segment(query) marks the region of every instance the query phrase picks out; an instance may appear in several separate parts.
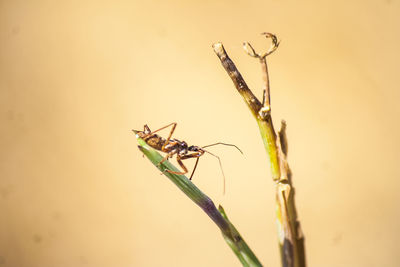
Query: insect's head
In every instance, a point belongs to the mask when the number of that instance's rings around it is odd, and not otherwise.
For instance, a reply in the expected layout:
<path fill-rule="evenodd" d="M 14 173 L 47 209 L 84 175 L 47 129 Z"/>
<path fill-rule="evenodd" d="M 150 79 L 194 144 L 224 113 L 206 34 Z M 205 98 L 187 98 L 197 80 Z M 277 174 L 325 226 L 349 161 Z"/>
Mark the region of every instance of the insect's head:
<path fill-rule="evenodd" d="M 188 149 L 189 151 L 196 152 L 203 152 L 204 151 L 201 147 L 195 146 L 189 146 Z"/>

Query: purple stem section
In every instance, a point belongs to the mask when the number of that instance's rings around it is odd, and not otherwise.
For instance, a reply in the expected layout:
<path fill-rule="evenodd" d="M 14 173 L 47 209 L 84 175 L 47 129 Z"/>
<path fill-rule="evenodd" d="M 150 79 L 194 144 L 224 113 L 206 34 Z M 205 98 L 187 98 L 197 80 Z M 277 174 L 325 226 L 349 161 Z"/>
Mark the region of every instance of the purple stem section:
<path fill-rule="evenodd" d="M 207 198 L 204 198 L 198 202 L 197 203 L 206 213 L 217 225 L 223 233 L 229 235 L 230 233 L 230 228 L 227 222 L 223 217 L 216 207 L 212 200 L 210 198 L 206 197 Z"/>

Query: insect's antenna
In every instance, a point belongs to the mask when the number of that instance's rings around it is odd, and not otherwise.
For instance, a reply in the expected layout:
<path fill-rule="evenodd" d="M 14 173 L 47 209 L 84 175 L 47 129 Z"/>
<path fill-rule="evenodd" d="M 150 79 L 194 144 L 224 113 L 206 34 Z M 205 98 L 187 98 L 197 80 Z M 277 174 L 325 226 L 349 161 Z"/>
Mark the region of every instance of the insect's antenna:
<path fill-rule="evenodd" d="M 213 146 L 217 145 L 221 145 L 232 146 L 236 148 L 241 154 L 243 154 L 242 150 L 240 148 L 233 144 L 224 143 L 220 142 L 218 142 L 216 143 L 204 146 L 202 148 Z M 212 154 L 209 152 L 208 152 L 208 153 Z"/>
<path fill-rule="evenodd" d="M 216 155 L 210 152 L 203 149 L 203 151 L 204 151 L 217 158 L 218 159 L 221 170 L 223 177 L 223 196 L 225 193 L 225 175 L 223 170 L 222 165 L 220 158 Z"/>

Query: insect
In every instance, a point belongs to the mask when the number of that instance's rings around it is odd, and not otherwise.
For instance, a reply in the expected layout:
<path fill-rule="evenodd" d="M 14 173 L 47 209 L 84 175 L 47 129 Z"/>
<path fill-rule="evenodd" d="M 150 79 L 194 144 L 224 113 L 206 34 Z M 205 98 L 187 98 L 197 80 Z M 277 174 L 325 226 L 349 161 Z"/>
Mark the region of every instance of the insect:
<path fill-rule="evenodd" d="M 237 149 L 243 154 L 242 152 L 236 145 L 223 143 L 220 142 L 200 147 L 201 146 L 189 146 L 185 141 L 181 141 L 177 139 L 171 139 L 173 133 L 174 133 L 177 123 L 172 123 L 152 132 L 148 126 L 144 125 L 144 131 L 134 131 L 137 135 L 145 141 L 148 145 L 157 150 L 167 153 L 166 156 L 157 164 L 159 165 L 176 155 L 176 159 L 183 171 L 174 171 L 167 169 L 165 171 L 175 174 L 182 175 L 187 173 L 188 171 L 187 167 L 181 161 L 192 158 L 196 158 L 196 161 L 193 170 L 189 179 L 191 180 L 198 164 L 200 158 L 205 152 L 217 158 L 219 162 L 224 181 L 224 193 L 225 191 L 225 176 L 223 171 L 221 162 L 220 158 L 216 155 L 204 149 L 204 148 L 219 145 L 233 146 Z M 156 133 L 171 126 L 172 126 L 171 130 L 167 139 L 164 138 L 157 134 Z"/>

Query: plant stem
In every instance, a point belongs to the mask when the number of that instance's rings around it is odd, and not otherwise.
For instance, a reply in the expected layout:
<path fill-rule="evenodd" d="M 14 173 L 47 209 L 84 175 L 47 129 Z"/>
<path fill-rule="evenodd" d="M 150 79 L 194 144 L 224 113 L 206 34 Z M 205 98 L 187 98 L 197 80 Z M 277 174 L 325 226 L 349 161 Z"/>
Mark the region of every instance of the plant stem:
<path fill-rule="evenodd" d="M 229 57 L 221 43 L 217 43 L 213 45 L 214 51 L 219 58 L 226 71 L 231 78 L 237 90 L 240 94 L 250 110 L 257 122 L 263 142 L 269 158 L 271 168 L 272 178 L 275 183 L 276 199 L 276 209 L 279 244 L 281 255 L 282 266 L 287 267 L 306 267 L 305 258 L 304 239 L 297 216 L 294 198 L 294 190 L 291 179 L 291 173 L 286 159 L 287 155 L 286 124 L 282 121 L 282 127 L 278 136 L 275 132 L 271 115 L 269 78 L 266 57 L 277 49 L 279 43 L 275 35 L 268 33 L 262 33 L 268 38 L 272 39 L 273 44 L 269 51 L 261 55 L 257 54 L 253 48 L 249 43 L 244 43 L 244 48 L 249 55 L 260 60 L 262 70 L 264 85 L 263 103 L 258 100 L 249 88 L 233 62 Z"/>
<path fill-rule="evenodd" d="M 162 164 L 158 164 L 163 158 L 157 151 L 152 148 L 142 139 L 136 134 L 136 137 L 139 145 L 138 147 L 151 162 L 167 177 L 208 215 L 220 229 L 225 240 L 231 248 L 242 264 L 243 266 L 250 267 L 257 267 L 262 266 L 260 262 L 241 236 L 240 234 L 229 220 L 225 212 L 221 206 L 217 209 L 212 200 L 190 181 L 186 176 L 173 174 L 165 170 L 180 171 L 168 161 L 164 161 Z"/>

